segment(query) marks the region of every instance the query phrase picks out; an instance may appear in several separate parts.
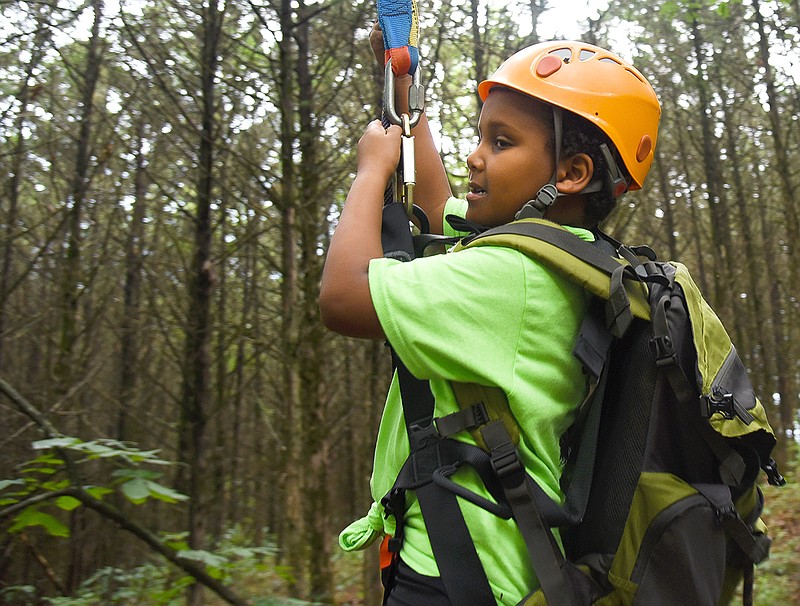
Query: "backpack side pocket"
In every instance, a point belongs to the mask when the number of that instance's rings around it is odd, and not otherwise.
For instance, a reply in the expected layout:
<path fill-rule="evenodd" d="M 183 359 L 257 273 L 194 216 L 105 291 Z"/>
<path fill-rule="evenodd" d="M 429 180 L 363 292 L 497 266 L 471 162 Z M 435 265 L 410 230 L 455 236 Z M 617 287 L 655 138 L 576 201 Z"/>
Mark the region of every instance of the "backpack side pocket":
<path fill-rule="evenodd" d="M 718 520 L 718 511 L 707 498 L 693 487 L 677 477 L 667 473 L 645 472 L 640 478 L 620 545 L 609 573 L 609 579 L 619 594 L 625 595 L 624 603 L 652 606 L 692 604 L 692 606 L 717 605 L 725 575 L 727 543 L 726 535 Z"/>

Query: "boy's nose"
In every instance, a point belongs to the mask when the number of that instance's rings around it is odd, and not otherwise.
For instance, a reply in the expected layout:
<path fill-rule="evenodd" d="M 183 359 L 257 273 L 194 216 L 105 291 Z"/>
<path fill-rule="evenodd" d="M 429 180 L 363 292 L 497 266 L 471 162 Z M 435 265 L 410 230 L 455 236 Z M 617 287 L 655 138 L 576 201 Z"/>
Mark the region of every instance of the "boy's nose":
<path fill-rule="evenodd" d="M 478 148 L 477 148 L 467 156 L 467 166 L 470 171 L 480 171 L 483 167 L 483 163 L 478 152 Z"/>

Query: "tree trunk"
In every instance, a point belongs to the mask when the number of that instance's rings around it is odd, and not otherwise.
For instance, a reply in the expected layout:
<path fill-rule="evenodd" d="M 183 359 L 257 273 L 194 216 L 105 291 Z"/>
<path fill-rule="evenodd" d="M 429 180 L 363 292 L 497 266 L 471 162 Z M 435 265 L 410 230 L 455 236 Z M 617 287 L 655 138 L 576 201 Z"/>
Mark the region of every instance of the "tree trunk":
<path fill-rule="evenodd" d="M 41 21 L 37 20 L 36 27 L 38 32 L 35 37 L 30 59 L 26 66 L 23 81 L 17 97 L 19 109 L 14 121 L 13 138 L 17 140 L 11 153 L 7 192 L 8 200 L 7 211 L 3 219 L 3 250 L 0 271 L 0 373 L 5 373 L 5 339 L 9 297 L 14 274 L 15 242 L 22 228 L 18 223 L 19 215 L 20 186 L 22 181 L 23 165 L 27 152 L 27 140 L 23 133 L 28 117 L 30 100 L 36 93 L 29 84 L 33 81 L 34 74 L 45 52 L 45 44 L 49 36 L 49 29 L 44 27 Z"/>
<path fill-rule="evenodd" d="M 78 323 L 78 308 L 81 295 L 82 252 L 84 207 L 90 179 L 90 161 L 93 131 L 94 97 L 100 73 L 101 57 L 100 23 L 102 18 L 103 0 L 93 0 L 92 5 L 94 17 L 86 53 L 86 62 L 83 74 L 79 127 L 75 153 L 75 165 L 66 205 L 66 244 L 60 288 L 60 338 L 55 370 L 56 382 L 55 386 L 58 397 L 63 398 L 69 394 L 75 380 L 76 361 L 75 356 L 79 332 Z M 85 512 L 76 509 L 70 516 L 71 537 L 69 545 L 70 557 L 67 572 L 66 588 L 71 595 L 75 592 L 85 575 L 85 536 L 82 531 L 85 527 Z M 74 408 L 78 426 L 70 429 L 79 435 L 82 422 L 80 406 Z"/>
<path fill-rule="evenodd" d="M 485 51 L 479 19 L 479 11 L 480 5 L 479 0 L 470 0 L 471 29 L 472 35 L 472 40 L 473 58 L 475 73 L 475 81 L 479 83 L 486 79 L 486 73 L 487 69 L 485 59 Z M 476 102 L 476 115 L 479 115 L 482 108 L 483 103 L 476 90 L 475 94 Z"/>
<path fill-rule="evenodd" d="M 540 41 L 537 31 L 538 22 L 541 15 L 546 9 L 546 0 L 529 0 L 529 5 L 531 21 L 531 32 L 526 41 L 526 45 L 531 45 L 539 43 Z"/>
<path fill-rule="evenodd" d="M 305 543 L 309 554 L 309 597 L 312 601 L 327 603 L 332 601 L 334 584 L 332 567 L 330 537 L 332 529 L 329 500 L 330 422 L 322 395 L 322 374 L 325 367 L 323 347 L 323 326 L 319 317 L 317 301 L 318 286 L 321 278 L 322 258 L 317 251 L 322 233 L 322 209 L 333 203 L 320 187 L 320 168 L 316 144 L 319 137 L 319 129 L 315 122 L 312 102 L 315 97 L 310 62 L 308 9 L 304 0 L 298 0 L 298 22 L 293 33 L 298 48 L 296 66 L 299 103 L 298 109 L 300 165 L 299 178 L 302 201 L 299 225 L 302 238 L 302 300 L 303 312 L 301 332 L 303 338 L 298 344 L 302 391 L 302 407 L 299 411 L 303 419 L 301 430 L 303 447 L 299 453 L 307 470 L 303 489 Z"/>
<path fill-rule="evenodd" d="M 800 219 L 798 215 L 797 188 L 792 177 L 794 172 L 793 163 L 786 146 L 786 134 L 781 123 L 779 103 L 772 70 L 769 41 L 760 7 L 760 0 L 753 0 L 754 15 L 759 36 L 759 49 L 760 63 L 764 70 L 764 79 L 769 105 L 768 115 L 771 127 L 771 139 L 773 143 L 775 167 L 782 194 L 781 206 L 783 214 L 786 237 L 783 244 L 788 251 L 789 283 L 795 285 L 800 282 Z M 784 441 L 794 435 L 794 422 L 797 406 L 798 381 L 794 364 L 787 364 L 793 358 L 791 349 L 792 341 L 782 327 L 779 331 L 781 340 L 775 343 L 780 400 L 780 414 L 782 430 L 779 440 Z M 779 304 L 778 294 L 774 293 L 773 299 L 776 303 L 773 313 L 776 326 L 793 325 L 797 314 L 795 305 Z M 773 288 L 778 289 L 778 284 L 773 281 Z"/>
<path fill-rule="evenodd" d="M 135 165 L 134 200 L 125 254 L 125 279 L 123 289 L 123 308 L 120 332 L 120 391 L 116 433 L 117 439 L 124 441 L 129 439 L 128 416 L 130 411 L 135 410 L 138 368 L 140 319 L 140 295 L 143 263 L 144 231 L 147 200 L 146 195 L 146 170 L 147 162 L 144 153 L 144 126 L 140 124 L 138 128 L 138 138 Z"/>
<path fill-rule="evenodd" d="M 196 211 L 194 218 L 194 248 L 189 289 L 179 435 L 179 455 L 186 468 L 183 490 L 190 498 L 188 508 L 188 542 L 191 549 L 203 550 L 206 544 L 207 516 L 207 474 L 208 440 L 207 429 L 210 400 L 210 373 L 209 348 L 211 327 L 210 308 L 215 279 L 211 255 L 213 232 L 211 209 L 214 200 L 215 118 L 215 82 L 218 66 L 220 34 L 225 10 L 217 4 L 217 0 L 210 0 L 202 9 L 202 34 L 200 76 L 201 80 L 201 129 L 199 136 Z M 195 584 L 187 591 L 187 605 L 201 606 L 203 602 L 202 587 Z"/>
<path fill-rule="evenodd" d="M 697 67 L 697 76 L 696 81 L 701 117 L 703 163 L 705 171 L 708 202 L 710 207 L 712 240 L 719 263 L 715 263 L 713 271 L 714 279 L 713 306 L 726 318 L 730 318 L 732 309 L 729 289 L 727 285 L 734 274 L 730 230 L 725 201 L 722 196 L 722 177 L 719 170 L 719 152 L 714 134 L 714 125 L 706 71 L 703 67 L 707 61 L 703 53 L 703 41 L 696 16 L 692 21 L 692 37 Z"/>
<path fill-rule="evenodd" d="M 279 433 L 286 441 L 281 464 L 285 479 L 281 484 L 284 492 L 284 517 L 280 521 L 279 542 L 285 549 L 292 570 L 291 593 L 295 598 L 306 594 L 305 583 L 307 568 L 303 507 L 304 484 L 302 408 L 300 359 L 298 349 L 302 311 L 299 307 L 297 200 L 294 144 L 296 140 L 292 74 L 294 70 L 293 59 L 294 1 L 280 0 L 280 27 L 282 35 L 279 44 L 279 106 L 281 114 L 280 146 L 282 181 L 280 200 L 282 217 L 281 228 L 282 260 L 281 327 L 281 347 L 283 374 L 283 410 L 278 411 L 278 417 L 282 420 Z"/>

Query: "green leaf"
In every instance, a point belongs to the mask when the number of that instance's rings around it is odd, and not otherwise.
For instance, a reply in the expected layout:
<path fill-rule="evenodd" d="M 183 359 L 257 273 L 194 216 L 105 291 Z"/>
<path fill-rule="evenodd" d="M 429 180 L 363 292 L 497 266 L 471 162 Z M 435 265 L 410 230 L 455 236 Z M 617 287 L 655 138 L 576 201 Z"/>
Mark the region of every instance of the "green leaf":
<path fill-rule="evenodd" d="M 226 558 L 217 555 L 204 550 L 182 550 L 175 554 L 179 557 L 203 563 L 204 565 L 212 567 L 221 567 L 227 562 Z"/>
<path fill-rule="evenodd" d="M 162 477 L 163 473 L 142 469 L 122 468 L 124 469 L 117 469 L 112 472 L 112 477 L 127 479 L 140 478 L 138 479 L 154 480 Z"/>
<path fill-rule="evenodd" d="M 43 440 L 35 441 L 32 444 L 33 449 L 37 450 L 55 448 L 63 448 L 72 447 L 82 442 L 77 438 L 64 436 L 66 437 L 52 438 Z"/>
<path fill-rule="evenodd" d="M 176 551 L 186 550 L 189 549 L 187 538 L 188 534 L 185 530 L 180 532 L 168 532 L 162 533 L 163 541 L 171 548 Z"/>
<path fill-rule="evenodd" d="M 114 449 L 109 447 L 96 441 L 92 441 L 81 445 L 80 451 L 81 450 L 90 454 L 90 459 L 101 458 L 108 458 L 128 454 L 115 448 Z"/>
<path fill-rule="evenodd" d="M 96 499 L 102 499 L 106 495 L 114 492 L 112 489 L 104 486 L 89 486 L 85 488 L 86 492 Z"/>
<path fill-rule="evenodd" d="M 14 518 L 14 522 L 8 532 L 15 532 L 31 526 L 42 526 L 51 536 L 70 537 L 69 528 L 51 515 L 31 507 L 24 510 Z"/>
<path fill-rule="evenodd" d="M 164 502 L 173 503 L 180 501 L 184 501 L 188 499 L 188 497 L 170 488 L 152 481 L 147 480 L 146 482 L 151 496 Z"/>
<path fill-rule="evenodd" d="M 0 491 L 1 491 L 10 486 L 19 485 L 25 485 L 25 481 L 22 479 L 14 479 L 12 480 L 0 480 Z"/>
<path fill-rule="evenodd" d="M 122 484 L 122 491 L 126 498 L 135 504 L 140 504 L 146 500 L 150 495 L 148 484 L 148 481 L 140 478 L 134 478 Z"/>
<path fill-rule="evenodd" d="M 67 511 L 71 511 L 81 505 L 81 501 L 71 496 L 63 496 L 55 499 L 55 504 L 61 509 Z"/>
<path fill-rule="evenodd" d="M 51 452 L 46 452 L 41 454 L 27 464 L 45 464 L 57 466 L 63 466 L 63 459 L 55 454 Z"/>
<path fill-rule="evenodd" d="M 60 471 L 51 467 L 27 467 L 21 471 L 24 473 L 39 473 L 45 475 L 52 475 Z"/>
<path fill-rule="evenodd" d="M 65 480 L 41 482 L 41 488 L 48 491 L 57 491 L 69 486 L 70 482 L 68 479 L 63 479 Z"/>

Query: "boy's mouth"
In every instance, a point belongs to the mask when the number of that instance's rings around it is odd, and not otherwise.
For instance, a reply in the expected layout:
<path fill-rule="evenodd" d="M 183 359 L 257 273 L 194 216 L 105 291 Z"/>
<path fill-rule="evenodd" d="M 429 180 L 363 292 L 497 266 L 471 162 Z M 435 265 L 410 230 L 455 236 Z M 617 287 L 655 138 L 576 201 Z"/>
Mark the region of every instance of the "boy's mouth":
<path fill-rule="evenodd" d="M 475 183 L 470 181 L 469 186 L 469 191 L 471 194 L 478 195 L 484 195 L 487 193 L 486 190 L 479 186 Z"/>

